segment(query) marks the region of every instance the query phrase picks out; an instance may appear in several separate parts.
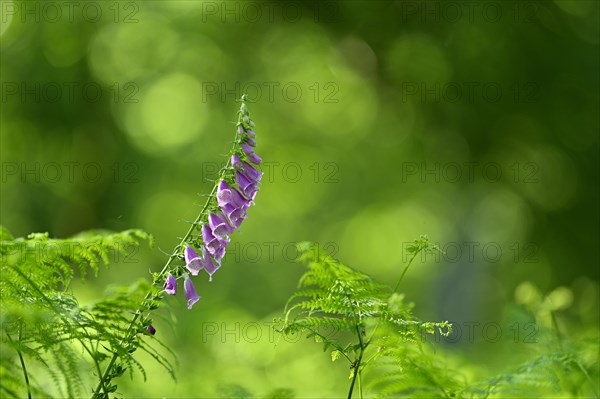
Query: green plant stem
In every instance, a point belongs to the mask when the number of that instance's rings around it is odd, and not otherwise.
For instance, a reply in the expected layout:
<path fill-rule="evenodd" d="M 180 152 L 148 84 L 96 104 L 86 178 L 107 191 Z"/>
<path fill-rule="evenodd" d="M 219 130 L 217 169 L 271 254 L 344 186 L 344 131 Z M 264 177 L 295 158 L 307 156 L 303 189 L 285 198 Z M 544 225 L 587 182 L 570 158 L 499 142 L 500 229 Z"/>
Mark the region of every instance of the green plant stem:
<path fill-rule="evenodd" d="M 217 188 L 217 185 L 215 185 L 209 196 L 209 197 L 201 211 L 186 233 L 169 258 L 159 274 L 160 275 L 164 274 L 178 254 L 180 248 L 184 245 L 191 235 L 207 209 Z M 97 396 L 108 377 L 118 357 L 118 353 L 114 353 L 102 376 L 96 389 L 93 397 L 97 397 Z M 138 309 L 135 313 L 126 331 L 124 341 L 129 340 L 132 329 L 142 313 L 141 309 Z M 150 299 L 153 293 L 149 292 L 144 298 L 144 302 Z M 225 168 L 226 170 L 229 166 L 230 162 L 228 162 Z"/>
<path fill-rule="evenodd" d="M 180 250 L 191 236 L 207 210 L 215 196 L 218 187 L 218 183 L 223 177 L 225 173 L 231 166 L 231 157 L 229 157 L 225 166 L 220 172 L 219 177 L 210 193 L 206 202 L 187 232 L 176 247 L 159 274 L 162 275 L 166 272 L 171 264 L 179 255 Z M 115 364 L 120 354 L 115 352 L 108 364 L 93 394 L 92 398 L 97 398 L 102 388 L 111 380 L 110 375 Z M 131 332 L 142 313 L 142 309 L 138 309 L 135 313 L 125 333 L 125 337 L 121 343 L 132 339 Z M 236 128 L 234 143 L 230 155 L 235 152 L 239 143 L 239 138 Z M 150 291 L 145 297 L 143 303 L 153 297 Z M 244 96 L 242 98 L 242 107 L 245 107 Z M 239 124 L 243 115 L 241 115 L 238 121 Z M 152 284 L 156 286 L 156 281 Z"/>
<path fill-rule="evenodd" d="M 600 397 L 595 384 L 594 382 L 585 368 L 579 361 L 574 362 L 576 363 L 579 368 L 585 376 L 589 383 L 590 383 L 592 391 L 593 392 L 595 397 L 598 398 Z"/>
<path fill-rule="evenodd" d="M 416 257 L 422 250 L 421 248 L 420 250 L 416 251 L 411 258 L 408 263 L 405 267 L 397 283 L 396 284 L 394 289 L 393 292 L 397 292 L 398 288 L 399 288 L 400 284 L 408 270 L 412 263 Z"/>
<path fill-rule="evenodd" d="M 180 242 L 176 247 L 159 274 L 160 275 L 165 273 L 175 258 L 177 258 L 179 250 L 188 240 L 207 209 L 217 189 L 217 185 L 215 185 L 212 190 L 207 201 L 198 216 Z M 109 380 L 109 376 L 119 355 L 118 353 L 114 353 L 101 378 L 94 392 L 93 397 L 97 397 L 102 387 Z M 139 308 L 135 313 L 126 331 L 124 341 L 130 339 L 131 332 L 140 316 L 143 312 Z M 144 298 L 144 302 L 150 299 L 153 294 L 149 292 Z M 227 169 L 230 165 L 229 160 L 224 169 Z"/>
<path fill-rule="evenodd" d="M 62 313 L 61 311 L 47 295 L 33 282 L 31 278 L 23 273 L 23 271 L 16 267 L 11 267 L 11 269 L 18 274 L 25 280 L 30 284 L 30 285 L 51 308 L 53 308 L 54 312 L 58 314 Z M 29 398 L 31 398 L 30 393 L 30 388 L 27 373 L 23 359 L 19 350 L 17 350 L 21 359 L 21 363 L 23 368 L 28 389 Z M 97 366 L 97 369 L 100 374 L 101 371 L 96 360 L 91 352 L 89 351 L 84 342 L 82 338 L 75 338 L 80 342 L 82 347 L 86 349 L 94 361 Z M 79 325 L 78 319 L 69 319 L 61 315 L 62 322 L 66 325 L 68 325 L 70 321 L 75 321 Z M 97 392 L 94 392 L 94 398 L 99 392 L 99 388 L 106 388 L 101 380 Z M 21 340 L 21 330 L 19 333 L 19 343 Z M 8 338 L 12 341 L 7 333 Z M 114 363 L 115 358 L 112 362 Z"/>
<path fill-rule="evenodd" d="M 365 346 L 363 342 L 361 333 L 358 324 L 356 324 L 356 331 L 358 336 L 360 347 L 359 357 L 355 363 L 352 367 L 354 368 L 353 376 L 349 390 L 348 399 L 351 399 L 352 397 L 354 386 L 358 376 L 364 352 Z M 360 391 L 360 395 L 362 399 L 362 386 Z"/>
<path fill-rule="evenodd" d="M 363 399 L 362 382 L 362 374 L 360 371 L 358 374 L 358 383 L 360 399 Z"/>
<path fill-rule="evenodd" d="M 413 255 L 405 267 L 394 288 L 393 292 L 396 293 L 404 277 L 412 263 L 416 257 L 424 248 L 421 248 L 413 254 Z M 379 318 L 375 327 L 374 327 L 372 332 L 371 335 L 367 341 L 367 343 L 370 343 L 376 332 L 379 326 L 380 320 Z"/>
<path fill-rule="evenodd" d="M 369 344 L 373 338 L 379 326 L 380 320 L 378 321 L 365 345 L 364 345 L 357 323 L 357 331 L 361 349 L 359 355 L 349 393 L 348 398 L 351 398 L 353 389 L 358 372 L 361 365 L 363 355 L 365 349 Z M 397 292 L 399 286 L 412 263 L 417 256 L 425 248 L 421 248 L 415 252 L 405 267 L 399 279 L 394 288 L 393 293 Z M 362 385 L 359 377 L 360 398 L 362 398 Z M 368 364 L 375 356 L 374 354 L 365 364 Z"/>
<path fill-rule="evenodd" d="M 30 383 L 29 381 L 27 369 L 25 364 L 24 359 L 20 350 L 18 347 L 15 347 L 21 364 L 27 389 L 27 395 L 28 399 L 32 399 Z M 21 344 L 22 334 L 22 332 L 20 328 L 19 330 L 18 341 L 19 345 Z M 9 334 L 7 332 L 8 341 L 9 339 L 10 343 L 14 345 L 14 344 Z"/>
<path fill-rule="evenodd" d="M 88 353 L 93 361 L 95 367 L 99 377 L 103 374 L 101 370 L 100 365 L 93 352 L 92 349 L 88 348 L 86 344 L 85 344 L 83 340 L 80 340 L 80 342 L 85 351 Z M 101 387 L 107 397 L 108 397 L 108 393 L 106 385 L 104 384 L 104 380 L 100 380 Z M 93 345 L 91 342 L 91 346 L 93 349 Z M 87 332 L 84 327 L 84 331 L 87 333 Z"/>
<path fill-rule="evenodd" d="M 352 360 L 346 354 L 343 348 L 338 344 L 332 341 L 329 341 L 329 339 L 323 335 L 314 330 L 309 327 L 303 327 L 305 328 L 309 331 L 316 336 L 318 336 L 324 342 L 328 342 L 352 364 Z"/>
<path fill-rule="evenodd" d="M 550 310 L 550 313 L 552 324 L 554 328 L 559 348 L 562 352 L 563 346 L 562 339 L 559 328 L 557 319 L 554 310 Z"/>

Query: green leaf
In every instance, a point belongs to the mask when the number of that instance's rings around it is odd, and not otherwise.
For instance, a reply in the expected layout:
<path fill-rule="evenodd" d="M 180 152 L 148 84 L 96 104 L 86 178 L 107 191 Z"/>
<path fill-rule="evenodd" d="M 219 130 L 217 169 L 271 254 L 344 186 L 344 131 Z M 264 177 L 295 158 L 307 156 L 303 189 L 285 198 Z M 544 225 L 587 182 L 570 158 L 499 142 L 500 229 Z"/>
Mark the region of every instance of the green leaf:
<path fill-rule="evenodd" d="M 332 362 L 334 362 L 342 356 L 341 352 L 337 350 L 335 350 L 331 352 L 331 358 Z"/>

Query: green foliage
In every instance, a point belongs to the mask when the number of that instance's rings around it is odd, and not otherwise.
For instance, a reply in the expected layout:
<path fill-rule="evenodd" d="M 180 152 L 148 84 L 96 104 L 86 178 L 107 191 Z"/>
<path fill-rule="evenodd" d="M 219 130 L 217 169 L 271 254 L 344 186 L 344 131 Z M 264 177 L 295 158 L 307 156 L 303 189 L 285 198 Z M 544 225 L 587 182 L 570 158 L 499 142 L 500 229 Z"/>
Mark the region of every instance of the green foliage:
<path fill-rule="evenodd" d="M 308 264 L 308 269 L 301 278 L 297 290 L 291 297 L 286 306 L 284 318 L 280 319 L 278 330 L 283 334 L 294 335 L 303 333 L 324 345 L 324 350 L 329 350 L 333 363 L 343 358 L 351 364 L 349 399 L 357 380 L 361 397 L 365 389 L 370 397 L 461 398 L 547 397 L 567 393 L 574 397 L 598 397 L 598 337 L 575 342 L 560 336 L 556 322 L 553 330 L 544 331 L 533 359 L 494 376 L 480 378 L 481 370 L 457 362 L 448 353 L 438 350 L 426 339 L 430 334 L 449 335 L 453 327 L 447 322 L 422 322 L 412 314 L 413 304 L 405 302 L 404 296 L 375 281 L 370 277 L 324 254 L 318 246 L 303 242 L 299 247 L 300 259 Z M 430 244 L 426 236 L 421 236 L 408 250 L 413 255 L 401 274 L 397 287 L 418 254 L 423 251 L 435 251 L 439 249 Z M 544 310 L 532 309 L 531 318 L 547 316 Z M 548 301 L 540 301 L 540 307 Z"/>
<path fill-rule="evenodd" d="M 396 334 L 387 334 L 388 345 L 382 349 L 380 359 L 369 372 L 369 388 L 374 397 L 453 398 L 505 398 L 510 397 L 529 398 L 554 397 L 567 394 L 573 397 L 598 397 L 598 339 L 580 340 L 576 343 L 569 340 L 558 340 L 551 330 L 546 332 L 544 339 L 535 346 L 536 351 L 530 360 L 513 367 L 507 366 L 505 371 L 497 375 L 478 379 L 473 377 L 475 365 L 461 364 L 457 366 L 448 354 L 441 351 L 434 352 L 432 345 L 424 345 L 419 341 L 408 343 Z"/>
<path fill-rule="evenodd" d="M 156 339 L 142 339 L 143 335 L 153 335 L 155 331 L 149 313 L 159 308 L 164 291 L 161 289 L 167 275 L 187 278 L 189 272 L 184 266 L 172 264 L 175 260 L 182 259 L 184 247 L 195 244 L 198 249 L 202 241 L 201 226 L 208 218 L 209 212 L 217 207 L 217 181 L 202 209 L 168 259 L 160 272 L 152 274 L 152 283 L 142 279 L 129 287 L 118 287 L 107 293 L 106 298 L 90 306 L 80 306 L 69 288 L 76 270 L 83 279 L 90 270 L 97 276 L 100 263 L 109 264 L 111 254 L 127 257 L 138 245 L 139 239 L 152 240 L 151 236 L 139 230 L 128 230 L 121 233 L 98 231 L 86 232 L 67 240 L 50 239 L 47 233 L 32 233 L 25 239 L 15 239 L 5 228 L 0 228 L 2 241 L 1 254 L 3 259 L 2 274 L 2 301 L 8 303 L 7 311 L 2 311 L 2 330 L 12 354 L 18 357 L 29 397 L 45 384 L 30 379 L 26 364 L 31 359 L 36 360 L 54 382 L 59 396 L 79 396 L 84 385 L 79 370 L 83 363 L 74 348 L 87 354 L 99 381 L 92 393 L 92 398 L 107 398 L 118 389 L 113 380 L 128 371 L 132 377 L 135 368 L 147 379 L 144 368 L 134 355 L 138 349 L 152 357 L 175 379 L 174 369 L 170 361 L 155 345 L 161 346 L 175 357 L 171 350 Z M 235 138 L 227 164 L 221 170 L 219 179 L 234 179 L 230 156 L 236 153 L 242 159 L 246 159 L 245 153 L 238 147 L 249 138 L 249 133 L 239 134 L 239 128 L 246 132 L 253 126 L 246 103 L 248 96 L 242 95 Z M 1 372 L 8 375 L 11 385 L 0 385 L 0 390 L 15 397 L 21 384 L 17 378 L 18 365 L 13 368 L 3 366 Z M 45 333 L 41 336 L 25 333 L 32 325 L 41 326 Z M 19 339 L 15 342 L 12 337 L 16 334 Z"/>
<path fill-rule="evenodd" d="M 462 385 L 461 374 L 447 367 L 441 359 L 432 354 L 432 347 L 428 345 L 423 345 L 421 340 L 406 341 L 392 331 L 382 332 L 386 337 L 385 346 L 380 348 L 380 355 L 368 374 L 369 380 L 368 387 L 375 397 L 412 397 L 416 398 L 453 397 Z"/>
<path fill-rule="evenodd" d="M 543 345 L 544 350 L 540 351 L 534 358 L 516 367 L 510 368 L 505 372 L 467 385 L 460 392 L 460 397 L 483 397 L 487 398 L 522 397 L 529 397 L 533 398 L 554 396 L 567 393 L 574 397 L 599 397 L 598 386 L 600 379 L 598 372 L 598 354 L 600 349 L 598 340 L 584 340 L 577 342 L 555 342 L 551 339 Z"/>
<path fill-rule="evenodd" d="M 146 281 L 141 279 L 130 287 L 113 288 L 96 304 L 81 306 L 69 287 L 77 271 L 82 278 L 91 272 L 97 276 L 101 262 L 108 265 L 114 256 L 128 256 L 139 246 L 139 240 L 152 240 L 151 236 L 139 230 L 129 230 L 118 233 L 100 231 L 86 232 L 69 239 L 53 239 L 46 233 L 34 233 L 25 238 L 14 238 L 6 229 L 0 228 L 2 243 L 0 250 L 2 260 L 0 286 L 2 343 L 0 377 L 0 396 L 5 397 L 22 397 L 27 390 L 29 396 L 77 397 L 88 393 L 87 387 L 90 382 L 86 377 L 91 371 L 98 376 L 102 375 L 102 366 L 111 356 L 118 355 L 118 363 L 114 370 L 115 376 L 134 366 L 144 374 L 144 369 L 132 354 L 138 348 L 150 354 L 173 376 L 172 364 L 156 348 L 157 339 L 142 339 L 150 320 L 146 313 L 156 308 L 161 294 Z M 116 385 L 101 386 L 105 396 L 116 390 Z M 132 314 L 140 314 L 139 321 L 129 331 Z M 134 339 L 126 339 L 135 333 Z"/>
<path fill-rule="evenodd" d="M 412 313 L 413 305 L 404 301 L 404 296 L 394 292 L 388 287 L 379 283 L 367 275 L 357 271 L 327 255 L 316 245 L 309 243 L 301 243 L 298 247 L 301 261 L 307 263 L 308 269 L 300 280 L 297 292 L 292 295 L 286 306 L 285 317 L 279 321 L 279 331 L 289 335 L 306 333 L 308 337 L 324 344 L 324 350 L 331 350 L 332 362 L 342 357 L 350 363 L 351 395 L 357 378 L 360 386 L 362 371 L 370 362 L 387 353 L 392 342 L 390 336 L 400 340 L 415 342 L 421 332 L 430 334 L 436 331 L 447 336 L 451 331 L 451 325 L 447 322 L 423 322 L 416 319 Z M 430 245 L 426 236 L 422 236 L 408 251 L 413 255 L 411 261 L 423 250 L 432 251 L 436 248 Z M 410 261 L 400 277 L 400 281 L 410 266 Z M 369 360 L 364 360 L 365 356 L 370 356 Z M 389 332 L 381 335 L 382 330 Z"/>
<path fill-rule="evenodd" d="M 309 337 L 315 337 L 322 340 L 326 347 L 334 346 L 340 355 L 346 355 L 356 349 L 352 347 L 340 347 L 336 339 L 330 340 L 326 335 L 328 331 L 353 333 L 359 328 L 364 336 L 364 328 L 374 320 L 394 325 L 405 339 L 412 339 L 419 329 L 430 331 L 436 327 L 442 329 L 447 333 L 450 327 L 449 323 L 421 323 L 412 316 L 412 304 L 405 303 L 403 296 L 393 293 L 389 288 L 377 282 L 370 277 L 351 268 L 324 254 L 318 246 L 308 243 L 300 243 L 299 247 L 300 255 L 299 259 L 307 263 L 309 269 L 300 279 L 298 291 L 291 296 L 286 307 L 283 332 L 287 334 L 309 331 Z M 415 247 L 416 252 L 421 250 L 425 247 Z"/>
<path fill-rule="evenodd" d="M 277 388 L 270 391 L 265 394 L 257 395 L 254 394 L 241 385 L 233 384 L 223 384 L 218 387 L 218 397 L 226 399 L 252 399 L 256 398 L 273 399 L 293 399 L 295 396 L 294 392 L 285 388 Z"/>

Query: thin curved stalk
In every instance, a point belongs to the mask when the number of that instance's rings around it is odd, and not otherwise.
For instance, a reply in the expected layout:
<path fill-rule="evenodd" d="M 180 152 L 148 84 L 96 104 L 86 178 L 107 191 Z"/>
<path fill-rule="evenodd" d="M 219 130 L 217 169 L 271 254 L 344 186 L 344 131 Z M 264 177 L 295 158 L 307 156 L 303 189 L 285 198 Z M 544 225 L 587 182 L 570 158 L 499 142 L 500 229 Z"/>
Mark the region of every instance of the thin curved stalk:
<path fill-rule="evenodd" d="M 422 250 L 421 248 L 420 250 L 416 251 L 413 255 L 404 269 L 393 291 L 394 292 L 396 292 L 398 289 L 400 285 L 400 284 L 408 270 L 412 263 L 416 257 Z"/>
<path fill-rule="evenodd" d="M 31 388 L 28 375 L 27 369 L 21 352 L 18 346 L 16 346 L 15 349 L 18 355 L 21 364 L 27 389 L 27 395 L 28 399 L 32 398 L 31 392 Z M 20 347 L 22 336 L 22 332 L 20 328 L 19 330 L 18 341 Z M 10 343 L 14 345 L 14 343 L 12 339 L 8 333 L 6 334 Z"/>
<path fill-rule="evenodd" d="M 163 275 L 168 269 L 172 262 L 179 257 L 180 251 L 199 224 L 214 199 L 218 187 L 218 183 L 224 176 L 231 166 L 231 159 L 229 157 L 225 166 L 221 170 L 219 176 L 214 185 L 202 209 L 194 221 L 192 222 L 190 227 L 179 243 L 172 252 L 164 266 L 158 275 Z M 106 385 L 112 379 L 110 375 L 119 355 L 116 351 L 113 355 L 100 379 L 99 383 L 93 393 L 92 398 L 98 398 L 103 385 Z M 135 313 L 126 330 L 124 338 L 121 342 L 121 345 L 132 338 L 131 335 L 135 325 L 142 313 L 142 309 L 138 309 Z M 230 155 L 235 152 L 239 144 L 239 139 L 237 129 Z M 140 308 L 142 308 L 144 303 L 152 297 L 152 293 L 148 292 L 145 297 Z M 242 95 L 242 108 L 245 104 L 246 97 Z M 152 284 L 156 287 L 156 281 Z M 241 117 L 238 123 L 241 123 Z"/>

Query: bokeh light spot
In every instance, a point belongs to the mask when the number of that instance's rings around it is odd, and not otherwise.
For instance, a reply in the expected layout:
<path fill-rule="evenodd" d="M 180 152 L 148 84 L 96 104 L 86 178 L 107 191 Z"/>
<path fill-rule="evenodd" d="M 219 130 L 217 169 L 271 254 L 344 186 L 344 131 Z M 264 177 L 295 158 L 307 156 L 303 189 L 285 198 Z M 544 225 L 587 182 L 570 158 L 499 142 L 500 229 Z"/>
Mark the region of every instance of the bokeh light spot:
<path fill-rule="evenodd" d="M 117 82 L 136 81 L 149 75 L 167 64 L 178 51 L 178 35 L 167 26 L 166 21 L 147 12 L 139 23 L 107 25 L 95 36 L 90 45 L 89 61 L 92 72 L 100 79 L 109 85 Z"/>
<path fill-rule="evenodd" d="M 81 59 L 85 53 L 85 42 L 79 24 L 70 23 L 66 20 L 61 20 L 55 24 L 49 24 L 43 25 L 44 54 L 46 58 L 53 66 L 60 67 L 65 67 L 73 64 Z"/>
<path fill-rule="evenodd" d="M 488 188 L 478 204 L 474 206 L 465 224 L 466 230 L 470 240 L 478 242 L 482 244 L 495 243 L 508 245 L 525 239 L 532 219 L 531 212 L 525 201 L 513 192 L 507 189 L 501 188 L 494 189 Z"/>
<path fill-rule="evenodd" d="M 523 186 L 525 195 L 531 200 L 545 210 L 550 211 L 554 211 L 567 206 L 575 196 L 578 188 L 578 175 L 572 161 L 562 152 L 552 147 L 545 147 L 531 149 L 531 156 L 530 160 L 531 168 L 528 170 L 529 178 Z"/>
<path fill-rule="evenodd" d="M 176 149 L 196 141 L 205 124 L 208 112 L 202 101 L 201 83 L 189 75 L 175 73 L 162 78 L 142 90 L 142 97 L 138 104 L 124 104 L 124 124 L 127 132 L 135 145 L 146 152 L 155 153 L 158 146 L 162 151 L 166 149 Z"/>
<path fill-rule="evenodd" d="M 14 17 L 14 11 L 15 3 L 12 1 L 7 1 L 2 3 L 2 7 L 0 7 L 0 19 L 2 22 L 0 25 L 0 36 L 2 36 L 8 29 L 10 27 Z"/>
<path fill-rule="evenodd" d="M 430 237 L 435 237 L 434 242 L 440 237 L 444 236 L 441 222 L 434 213 L 418 203 L 408 201 L 394 207 L 386 206 L 374 206 L 359 213 L 348 222 L 341 238 L 340 249 L 344 254 L 344 258 L 352 259 L 353 264 L 369 273 L 376 271 L 388 271 L 399 267 L 408 261 L 406 246 L 421 234 L 428 233 Z"/>
<path fill-rule="evenodd" d="M 391 45 L 387 58 L 387 68 L 391 77 L 401 83 L 406 83 L 417 84 L 426 83 L 430 85 L 437 83 L 443 84 L 449 80 L 451 76 L 451 68 L 447 60 L 443 51 L 433 39 L 428 36 L 420 34 L 414 35 L 404 35 L 400 37 Z"/>

